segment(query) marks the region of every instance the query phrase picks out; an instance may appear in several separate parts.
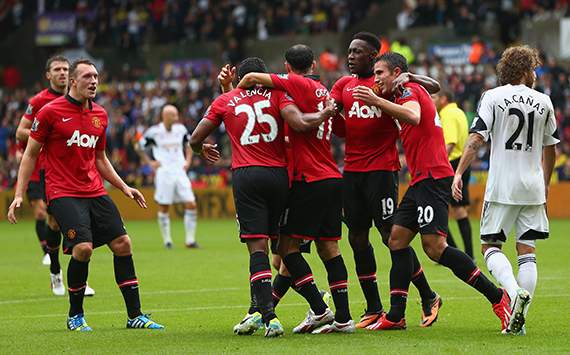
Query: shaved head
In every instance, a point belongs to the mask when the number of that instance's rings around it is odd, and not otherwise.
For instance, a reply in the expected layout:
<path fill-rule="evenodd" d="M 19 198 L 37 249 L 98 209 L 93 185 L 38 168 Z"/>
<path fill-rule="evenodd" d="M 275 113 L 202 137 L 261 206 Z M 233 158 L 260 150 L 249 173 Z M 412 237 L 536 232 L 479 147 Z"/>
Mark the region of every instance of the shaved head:
<path fill-rule="evenodd" d="M 175 106 L 171 104 L 166 104 L 162 109 L 161 113 L 161 117 L 164 124 L 168 127 L 169 127 L 177 121 L 178 121 L 179 116 L 179 112 L 176 106 Z"/>

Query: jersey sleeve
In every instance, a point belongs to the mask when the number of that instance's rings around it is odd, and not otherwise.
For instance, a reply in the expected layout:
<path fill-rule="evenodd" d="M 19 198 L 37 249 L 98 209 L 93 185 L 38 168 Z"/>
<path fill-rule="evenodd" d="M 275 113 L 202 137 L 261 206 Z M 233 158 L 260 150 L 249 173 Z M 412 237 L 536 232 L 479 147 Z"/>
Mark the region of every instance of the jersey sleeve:
<path fill-rule="evenodd" d="M 441 117 L 442 128 L 443 130 L 444 140 L 446 145 L 451 144 L 457 144 L 459 139 L 458 134 L 457 119 L 452 113 L 448 113 L 448 117 Z"/>
<path fill-rule="evenodd" d="M 411 86 L 405 86 L 403 90 L 401 95 L 395 100 L 396 103 L 402 105 L 407 102 L 416 101 L 414 102 L 419 102 L 419 99 L 418 88 L 414 86 L 410 85 Z"/>
<path fill-rule="evenodd" d="M 223 112 L 221 109 L 221 100 L 222 96 L 218 97 L 214 101 L 206 111 L 203 118 L 208 120 L 212 122 L 218 126 L 223 122 Z"/>
<path fill-rule="evenodd" d="M 294 102 L 292 98 L 286 93 L 283 92 L 280 96 L 279 94 L 278 100 L 279 110 L 281 110 L 287 106 L 293 104 L 294 104 Z"/>
<path fill-rule="evenodd" d="M 156 144 L 154 136 L 154 126 L 152 126 L 145 130 L 145 131 L 140 139 L 138 143 L 140 147 L 140 148 L 144 149 L 148 147 Z"/>
<path fill-rule="evenodd" d="M 25 112 L 23 116 L 23 118 L 29 120 L 29 121 L 33 121 L 35 116 L 37 113 L 37 109 L 38 105 L 35 99 L 35 97 L 32 97 L 28 102 L 28 104 Z"/>
<path fill-rule="evenodd" d="M 557 128 L 556 119 L 554 112 L 553 106 L 549 97 L 547 103 L 548 111 L 547 118 L 545 124 L 545 128 L 543 140 L 543 146 L 549 146 L 554 145 L 560 142 L 559 136 Z"/>
<path fill-rule="evenodd" d="M 488 142 L 490 135 L 492 128 L 493 130 L 494 116 L 494 107 L 492 101 L 492 97 L 485 92 L 482 96 L 479 102 L 477 109 L 476 115 L 473 121 L 472 125 L 470 129 L 470 133 L 477 133 L 483 136 L 484 140 Z"/>
<path fill-rule="evenodd" d="M 41 109 L 34 118 L 31 128 L 30 134 L 30 138 L 35 140 L 42 144 L 44 144 L 51 130 L 52 122 L 50 118 L 50 112 L 49 108 L 47 109 Z"/>
<path fill-rule="evenodd" d="M 342 77 L 342 78 L 336 81 L 332 88 L 330 93 L 330 97 L 334 99 L 337 103 L 342 105 L 342 93 L 345 86 L 347 82 L 350 77 Z"/>

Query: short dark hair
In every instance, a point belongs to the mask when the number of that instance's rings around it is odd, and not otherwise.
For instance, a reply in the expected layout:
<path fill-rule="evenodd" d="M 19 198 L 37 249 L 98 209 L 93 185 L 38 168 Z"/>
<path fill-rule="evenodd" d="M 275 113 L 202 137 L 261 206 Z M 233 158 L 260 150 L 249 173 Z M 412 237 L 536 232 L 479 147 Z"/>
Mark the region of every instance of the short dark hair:
<path fill-rule="evenodd" d="M 304 72 L 311 68 L 312 64 L 314 60 L 314 54 L 312 50 L 309 46 L 302 44 L 296 44 L 286 50 L 285 55 L 286 60 L 293 68 L 298 71 Z"/>
<path fill-rule="evenodd" d="M 85 58 L 81 58 L 76 60 L 71 64 L 71 66 L 69 70 L 69 76 L 70 78 L 75 76 L 75 73 L 79 65 L 83 64 L 90 65 L 91 65 L 95 67 L 97 66 L 89 59 Z"/>
<path fill-rule="evenodd" d="M 450 89 L 444 88 L 445 89 L 441 89 L 436 95 L 447 98 L 448 102 L 454 102 L 455 99 L 454 94 Z"/>
<path fill-rule="evenodd" d="M 386 52 L 377 58 L 376 62 L 382 61 L 386 63 L 391 72 L 398 67 L 403 72 L 409 72 L 407 61 L 405 57 L 398 53 L 392 52 Z"/>
<path fill-rule="evenodd" d="M 359 32 L 354 35 L 352 39 L 354 40 L 358 39 L 364 41 L 370 45 L 374 50 L 379 51 L 380 51 L 381 47 L 381 42 L 379 38 L 374 34 L 370 32 L 366 32 L 362 31 L 364 32 Z"/>
<path fill-rule="evenodd" d="M 52 63 L 57 62 L 65 62 L 69 65 L 70 63 L 68 59 L 65 56 L 61 55 L 54 55 L 47 59 L 45 67 L 45 72 L 49 72 L 51 68 Z"/>
<path fill-rule="evenodd" d="M 268 71 L 266 66 L 264 62 L 261 58 L 257 57 L 248 57 L 241 62 L 238 66 L 237 72 L 238 76 L 238 80 L 240 80 L 247 74 L 251 72 L 256 72 L 267 73 Z"/>

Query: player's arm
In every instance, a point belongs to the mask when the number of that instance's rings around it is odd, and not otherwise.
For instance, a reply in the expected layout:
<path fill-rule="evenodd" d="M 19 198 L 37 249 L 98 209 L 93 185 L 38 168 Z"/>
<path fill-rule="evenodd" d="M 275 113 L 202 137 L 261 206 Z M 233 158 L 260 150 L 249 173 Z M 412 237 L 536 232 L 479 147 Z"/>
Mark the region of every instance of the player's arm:
<path fill-rule="evenodd" d="M 302 113 L 296 105 L 292 104 L 284 106 L 280 111 L 281 115 L 293 130 L 300 132 L 306 132 L 318 127 L 327 118 L 335 116 L 336 112 L 336 107 L 333 100 L 328 100 L 324 109 L 318 112 L 312 113 Z"/>
<path fill-rule="evenodd" d="M 139 156 L 143 164 L 148 165 L 154 170 L 158 169 L 159 166 L 160 168 L 160 162 L 152 159 L 146 151 L 146 146 L 151 144 L 152 139 L 143 136 L 142 140 L 135 144 L 135 150 Z"/>
<path fill-rule="evenodd" d="M 102 177 L 114 186 L 119 189 L 128 197 L 135 200 L 141 208 L 147 208 L 146 202 L 144 197 L 142 193 L 136 189 L 129 187 L 117 173 L 113 167 L 111 163 L 107 157 L 104 149 L 100 150 L 96 150 L 96 165 L 97 169 Z"/>
<path fill-rule="evenodd" d="M 22 117 L 17 128 L 16 133 L 16 137 L 18 141 L 25 145 L 30 135 L 32 123 L 32 121 L 23 117 Z"/>
<path fill-rule="evenodd" d="M 188 143 L 188 140 L 185 139 L 184 145 L 185 149 L 185 159 L 184 170 L 187 171 L 190 169 L 192 162 L 193 153 L 192 149 Z"/>
<path fill-rule="evenodd" d="M 212 144 L 204 143 L 205 139 L 219 126 L 212 121 L 204 117 L 199 123 L 193 132 L 190 138 L 190 146 L 193 152 L 201 155 L 205 159 L 212 164 L 218 161 L 220 157 L 220 153 L 216 148 L 218 144 Z"/>
<path fill-rule="evenodd" d="M 271 78 L 271 75 L 266 73 L 253 73 L 253 72 L 245 75 L 237 85 L 238 88 L 246 89 L 258 84 L 259 84 L 265 87 L 271 88 L 275 87 Z"/>
<path fill-rule="evenodd" d="M 353 92 L 353 97 L 362 101 L 369 105 L 378 106 L 382 111 L 400 121 L 406 123 L 413 125 L 417 125 L 420 123 L 421 113 L 421 107 L 417 101 L 408 101 L 400 105 L 380 97 L 375 94 L 371 88 L 363 86 L 357 86 Z"/>
<path fill-rule="evenodd" d="M 12 203 L 9 208 L 8 215 L 8 220 L 12 223 L 16 223 L 15 210 L 20 207 L 23 200 L 23 195 L 35 167 L 36 161 L 41 149 L 42 145 L 43 144 L 31 138 L 27 145 L 21 161 L 18 173 L 17 183 L 13 202 Z"/>
<path fill-rule="evenodd" d="M 485 138 L 480 133 L 472 132 L 469 136 L 459 163 L 455 173 L 454 179 L 452 185 L 452 192 L 453 198 L 457 201 L 462 200 L 462 189 L 463 185 L 462 180 L 462 176 L 465 171 L 471 164 L 475 158 L 479 150 L 485 143 Z"/>
<path fill-rule="evenodd" d="M 393 81 L 394 89 L 398 95 L 402 91 L 405 84 L 409 82 L 414 82 L 424 87 L 430 94 L 434 94 L 440 91 L 441 87 L 438 81 L 428 76 L 427 76 L 405 72 L 407 73 L 402 73 Z"/>
<path fill-rule="evenodd" d="M 548 197 L 548 188 L 550 184 L 552 174 L 554 169 L 556 158 L 555 145 L 551 145 L 543 147 L 543 169 L 544 179 L 546 191 L 546 197 Z"/>

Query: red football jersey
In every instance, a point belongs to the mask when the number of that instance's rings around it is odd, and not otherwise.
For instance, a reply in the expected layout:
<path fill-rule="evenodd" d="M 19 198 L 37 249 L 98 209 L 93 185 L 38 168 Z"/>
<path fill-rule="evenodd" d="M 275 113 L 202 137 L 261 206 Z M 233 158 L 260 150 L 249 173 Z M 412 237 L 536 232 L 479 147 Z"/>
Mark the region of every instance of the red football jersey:
<path fill-rule="evenodd" d="M 284 122 L 280 114 L 280 110 L 288 105 L 293 104 L 292 100 L 282 91 L 258 86 L 248 90 L 237 88 L 216 98 L 207 111 L 204 117 L 219 126 L 223 121 L 232 146 L 232 169 L 248 166 L 287 167 L 284 137 Z"/>
<path fill-rule="evenodd" d="M 32 121 L 42 107 L 53 100 L 63 95 L 50 87 L 41 91 L 31 98 L 29 99 L 27 108 L 22 118 Z M 40 180 L 40 175 L 39 171 L 43 168 L 43 154 L 41 151 L 38 157 L 34 170 L 30 178 L 30 181 L 39 182 Z M 23 148 L 25 149 L 25 145 Z"/>
<path fill-rule="evenodd" d="M 332 156 L 330 144 L 333 127 L 333 118 L 328 118 L 317 128 L 308 132 L 297 132 L 292 129 L 289 130 L 289 138 L 292 150 L 293 160 L 293 180 L 311 182 L 332 178 L 338 178 L 342 177 Z M 324 109 L 329 92 L 318 80 L 318 76 L 304 76 L 291 73 L 283 75 L 271 74 L 271 79 L 275 88 L 286 91 L 291 97 L 302 113 L 313 113 Z"/>
<path fill-rule="evenodd" d="M 379 170 L 392 171 L 397 171 L 400 167 L 396 142 L 398 138 L 398 128 L 392 117 L 383 113 L 378 107 L 366 105 L 363 101 L 353 99 L 353 89 L 358 86 L 366 86 L 372 88 L 374 84 L 374 76 L 367 78 L 360 78 L 353 76 L 345 76 L 338 80 L 334 85 L 331 91 L 331 97 L 337 102 L 342 104 L 346 121 L 345 171 L 362 172 Z"/>
<path fill-rule="evenodd" d="M 107 193 L 104 188 L 102 179 L 96 167 L 95 150 L 101 151 L 105 149 L 106 139 L 106 128 L 108 124 L 107 114 L 103 108 L 93 102 L 86 110 L 81 103 L 67 95 L 54 100 L 42 108 L 35 118 L 32 127 L 31 138 L 43 144 L 42 148 L 45 154 L 44 165 L 46 173 L 46 196 L 48 201 L 61 197 L 97 197 Z"/>
<path fill-rule="evenodd" d="M 418 102 L 421 108 L 421 116 L 419 125 L 415 126 L 405 123 L 401 123 L 401 133 L 400 133 L 408 167 L 411 175 L 410 186 L 430 177 L 437 179 L 453 176 L 454 172 L 449 162 L 444 140 L 441 122 L 434 104 L 428 92 L 420 85 L 416 83 L 407 83 L 403 92 L 395 101 L 398 105 L 410 101 L 414 101 Z"/>

